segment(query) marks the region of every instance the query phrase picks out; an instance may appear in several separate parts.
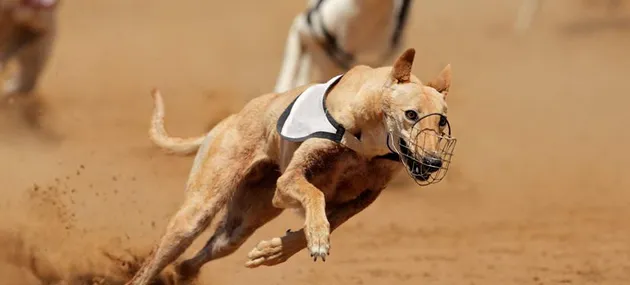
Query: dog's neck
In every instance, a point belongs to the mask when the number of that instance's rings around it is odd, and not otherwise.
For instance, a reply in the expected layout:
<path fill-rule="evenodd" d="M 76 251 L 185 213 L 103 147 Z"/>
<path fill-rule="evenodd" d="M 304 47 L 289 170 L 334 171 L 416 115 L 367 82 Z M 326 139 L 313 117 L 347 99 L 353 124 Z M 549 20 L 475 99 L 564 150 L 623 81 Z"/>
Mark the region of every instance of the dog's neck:
<path fill-rule="evenodd" d="M 363 155 L 369 158 L 387 154 L 391 152 L 387 145 L 387 130 L 382 106 L 382 93 L 379 87 L 379 83 L 371 81 L 357 82 L 352 77 L 347 84 L 339 85 L 334 88 L 328 95 L 326 102 L 327 107 L 331 115 L 341 124 L 346 128 L 346 131 L 352 134 L 360 140 L 363 150 Z"/>

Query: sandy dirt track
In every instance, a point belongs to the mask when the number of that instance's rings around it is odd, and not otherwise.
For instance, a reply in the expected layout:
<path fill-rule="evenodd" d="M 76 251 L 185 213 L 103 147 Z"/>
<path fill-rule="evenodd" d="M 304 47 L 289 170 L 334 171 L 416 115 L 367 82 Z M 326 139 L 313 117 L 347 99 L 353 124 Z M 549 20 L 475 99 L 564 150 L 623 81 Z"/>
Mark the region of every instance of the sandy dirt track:
<path fill-rule="evenodd" d="M 332 254 L 326 263 L 313 263 L 305 250 L 278 267 L 250 269 L 243 267 L 247 252 L 260 240 L 282 235 L 287 228 L 298 229 L 302 222 L 288 212 L 258 231 L 237 253 L 204 266 L 199 282 L 207 284 L 630 284 L 630 160 L 628 122 L 630 58 L 630 2 L 613 13 L 588 1 L 548 0 L 529 34 L 518 37 L 510 31 L 518 1 L 481 0 L 475 1 L 442 0 L 414 2 L 406 45 L 417 49 L 415 72 L 423 81 L 431 78 L 447 63 L 453 64 L 454 80 L 449 102 L 451 122 L 458 141 L 454 163 L 445 183 L 420 189 L 403 174 L 375 204 L 332 234 Z M 151 111 L 150 88 L 161 87 L 166 102 L 166 125 L 172 134 L 186 136 L 203 132 L 212 121 L 241 106 L 245 100 L 272 89 L 280 66 L 286 35 L 292 19 L 305 5 L 304 1 L 150 1 L 96 0 L 64 2 L 60 12 L 60 36 L 40 87 L 41 128 L 37 129 L 24 120 L 24 111 L 34 102 L 19 102 L 10 106 L 0 106 L 0 254 L 0 284 L 35 285 L 64 279 L 82 285 L 81 276 L 103 275 L 116 285 L 119 267 L 130 264 L 105 257 L 145 254 L 161 234 L 170 215 L 178 208 L 192 157 L 169 156 L 151 146 L 146 134 Z M 184 256 L 189 257 L 204 244 L 208 233 L 199 238 Z"/>

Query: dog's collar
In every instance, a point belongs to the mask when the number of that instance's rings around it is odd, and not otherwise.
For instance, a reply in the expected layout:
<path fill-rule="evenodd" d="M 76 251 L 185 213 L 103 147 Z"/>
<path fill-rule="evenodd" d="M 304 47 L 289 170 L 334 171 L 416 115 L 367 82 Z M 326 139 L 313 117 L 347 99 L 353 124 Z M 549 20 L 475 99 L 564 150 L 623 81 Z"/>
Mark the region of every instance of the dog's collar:
<path fill-rule="evenodd" d="M 277 131 L 282 138 L 288 141 L 297 142 L 301 142 L 311 138 L 322 138 L 334 141 L 343 145 L 359 153 L 363 153 L 363 146 L 360 138 L 350 132 L 340 123 L 336 121 L 327 108 L 325 102 L 328 94 L 342 78 L 343 74 L 333 78 L 327 82 L 314 85 L 308 88 L 294 99 L 292 103 L 285 109 L 279 118 L 276 127 Z M 399 156 L 389 146 L 391 153 L 375 157 L 399 161 Z M 306 115 L 298 116 L 301 111 L 308 111 Z M 319 103 L 313 100 L 321 100 L 321 105 L 315 105 Z M 325 88 L 323 92 L 317 89 Z M 306 106 L 307 109 L 302 109 Z"/>

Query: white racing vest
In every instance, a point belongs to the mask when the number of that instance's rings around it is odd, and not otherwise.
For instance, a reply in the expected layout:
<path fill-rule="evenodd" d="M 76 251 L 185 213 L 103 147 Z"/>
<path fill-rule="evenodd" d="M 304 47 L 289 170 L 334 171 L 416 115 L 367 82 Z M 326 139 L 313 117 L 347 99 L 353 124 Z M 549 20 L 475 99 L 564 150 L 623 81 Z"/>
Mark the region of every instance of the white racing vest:
<path fill-rule="evenodd" d="M 325 98 L 328 93 L 339 81 L 344 74 L 334 77 L 325 83 L 316 84 L 309 87 L 294 100 L 285 110 L 278 119 L 277 126 L 277 131 L 284 140 L 295 142 L 302 142 L 310 138 L 322 138 L 331 140 L 344 145 L 357 152 L 361 153 L 362 145 L 360 140 L 352 134 L 347 132 L 345 128 L 332 117 L 325 106 Z M 380 157 L 394 160 L 398 160 L 398 155 L 393 152 Z M 389 137 L 387 143 L 389 147 Z"/>
<path fill-rule="evenodd" d="M 329 113 L 325 105 L 325 98 L 328 92 L 340 79 L 342 75 L 338 75 L 325 83 L 316 84 L 308 88 L 293 101 L 281 115 L 276 126 L 281 137 L 287 140 L 295 142 L 302 142 L 309 138 L 326 138 L 340 143 L 346 130 L 342 125 L 335 121 Z"/>

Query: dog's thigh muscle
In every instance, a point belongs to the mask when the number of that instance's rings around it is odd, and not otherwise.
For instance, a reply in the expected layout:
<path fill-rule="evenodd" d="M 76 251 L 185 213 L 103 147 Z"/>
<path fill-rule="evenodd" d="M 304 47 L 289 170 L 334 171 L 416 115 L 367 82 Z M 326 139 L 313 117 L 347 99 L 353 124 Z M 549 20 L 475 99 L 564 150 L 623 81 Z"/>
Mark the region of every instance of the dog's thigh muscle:
<path fill-rule="evenodd" d="M 206 199 L 206 197 L 196 196 L 190 196 L 185 201 L 184 205 L 178 211 L 171 219 L 167 227 L 166 232 L 162 237 L 158 245 L 153 251 L 131 281 L 127 284 L 142 285 L 149 284 L 153 278 L 163 270 L 166 266 L 180 255 L 191 245 L 194 240 L 208 225 L 214 215 L 220 209 L 215 205 L 218 203 L 217 198 Z"/>
<path fill-rule="evenodd" d="M 242 177 L 241 173 L 246 170 L 247 165 L 235 163 L 218 171 L 218 166 L 212 169 L 200 169 L 208 172 L 204 175 L 198 175 L 195 182 L 188 184 L 186 191 L 186 198 L 179 210 L 171 220 L 157 247 L 133 278 L 128 284 L 140 285 L 147 284 L 169 264 L 182 254 L 192 243 L 197 236 L 207 227 L 217 213 L 223 209 L 240 182 L 236 177 Z M 226 151 L 211 158 L 216 160 L 206 162 L 212 165 L 224 158 Z"/>
<path fill-rule="evenodd" d="M 251 201 L 252 205 L 243 212 L 233 206 L 229 208 L 229 212 L 221 223 L 217 230 L 211 237 L 203 248 L 192 258 L 183 262 L 178 268 L 178 274 L 184 278 L 189 278 L 197 275 L 201 267 L 206 263 L 229 255 L 236 251 L 257 229 L 276 217 L 282 212 L 279 208 L 274 208 L 271 204 L 271 198 L 273 194 L 273 187 L 266 189 L 249 189 L 253 192 L 258 192 L 263 191 L 270 194 L 265 197 L 260 197 L 256 200 Z"/>
<path fill-rule="evenodd" d="M 204 247 L 192 258 L 182 263 L 178 268 L 179 275 L 185 278 L 195 276 L 203 264 L 213 260 L 227 256 L 235 251 L 260 227 L 279 215 L 282 210 L 274 207 L 271 202 L 273 196 L 278 175 L 278 167 L 270 162 L 264 161 L 252 167 L 245 179 L 245 183 L 234 193 L 227 208 L 227 213 L 222 219 L 216 231 Z"/>

